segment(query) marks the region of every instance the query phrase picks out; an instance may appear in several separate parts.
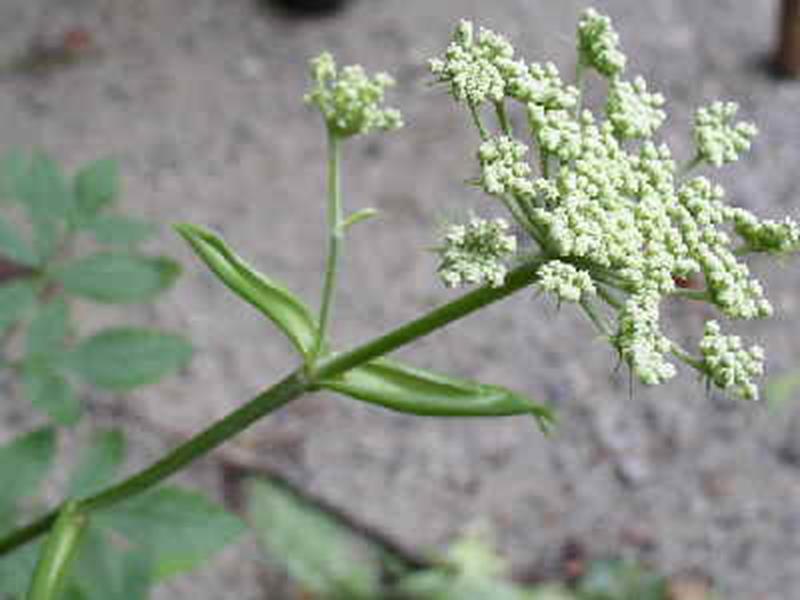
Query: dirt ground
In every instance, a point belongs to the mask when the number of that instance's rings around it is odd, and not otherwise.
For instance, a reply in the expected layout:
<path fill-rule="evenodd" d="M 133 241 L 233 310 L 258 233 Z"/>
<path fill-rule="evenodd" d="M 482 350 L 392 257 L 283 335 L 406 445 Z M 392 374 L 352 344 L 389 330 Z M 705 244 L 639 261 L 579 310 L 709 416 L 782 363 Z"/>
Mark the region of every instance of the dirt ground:
<path fill-rule="evenodd" d="M 381 218 L 354 231 L 348 241 L 334 335 L 343 348 L 389 328 L 452 296 L 437 283 L 431 246 L 441 219 L 490 204 L 462 183 L 474 173 L 475 136 L 465 117 L 438 88 L 431 88 L 424 62 L 443 48 L 457 19 L 465 16 L 507 34 L 529 60 L 553 59 L 569 74 L 574 66 L 573 31 L 584 1 L 358 0 L 336 18 L 300 21 L 248 0 L 1 0 L 0 5 L 0 57 L 10 57 L 38 36 L 49 39 L 72 27 L 87 28 L 99 52 L 81 63 L 43 75 L 0 75 L 0 148 L 41 146 L 71 165 L 109 154 L 123 161 L 126 209 L 164 223 L 188 221 L 213 227 L 254 263 L 315 303 L 324 259 L 324 137 L 320 119 L 301 104 L 309 58 L 328 48 L 341 60 L 393 72 L 399 82 L 390 99 L 405 113 L 407 125 L 400 133 L 357 140 L 346 147 L 344 187 L 348 209 L 376 206 Z M 690 373 L 656 391 L 637 387 L 631 397 L 624 372 L 613 376 L 615 357 L 576 312 L 523 293 L 399 353 L 414 363 L 520 390 L 556 406 L 561 424 L 552 439 L 543 438 L 528 419 L 436 421 L 397 415 L 323 394 L 297 402 L 238 439 L 233 448 L 411 549 L 439 547 L 476 520 L 488 522 L 518 571 L 548 563 L 568 540 L 579 540 L 593 556 L 626 554 L 646 559 L 667 573 L 699 572 L 713 578 L 729 600 L 792 600 L 800 586 L 800 397 L 778 411 L 706 393 Z M 671 101 L 665 136 L 677 152 L 689 155 L 689 125 L 694 106 L 717 98 L 734 99 L 762 131 L 748 159 L 719 173 L 732 201 L 767 215 L 798 214 L 800 147 L 800 84 L 770 79 L 762 64 L 774 41 L 777 0 L 594 1 L 595 7 L 614 16 L 635 73 L 641 73 Z M 174 440 L 162 432 L 190 433 L 243 402 L 295 365 L 287 345 L 274 330 L 217 284 L 168 228 L 153 247 L 180 258 L 187 274 L 154 309 L 81 309 L 87 331 L 118 317 L 184 331 L 196 344 L 197 353 L 187 372 L 125 400 L 125 408 L 113 412 L 140 442 L 133 462 L 144 465 Z M 163 586 L 158 598 L 265 598 L 264 576 L 252 540 L 244 540 L 200 573 Z M 763 276 L 779 317 L 743 328 L 768 348 L 770 373 L 800 368 L 796 262 Z M 710 314 L 695 305 L 673 308 L 671 326 L 682 335 L 696 333 Z M 210 457 L 183 478 L 213 491 L 219 476 Z M 4 436 L 29 417 L 4 402 L 0 432 Z M 99 407 L 120 400 L 97 397 Z M 142 424 L 159 424 L 159 435 Z"/>

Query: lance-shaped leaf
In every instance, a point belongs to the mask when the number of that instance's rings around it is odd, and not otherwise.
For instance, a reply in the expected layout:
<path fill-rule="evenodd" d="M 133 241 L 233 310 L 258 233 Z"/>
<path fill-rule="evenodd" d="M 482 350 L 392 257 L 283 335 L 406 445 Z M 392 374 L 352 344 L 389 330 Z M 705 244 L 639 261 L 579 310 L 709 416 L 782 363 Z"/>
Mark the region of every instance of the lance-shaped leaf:
<path fill-rule="evenodd" d="M 408 366 L 398 362 L 385 359 L 376 359 L 367 364 L 352 369 L 342 376 L 321 382 L 321 386 L 369 403 L 377 404 L 396 411 L 427 416 L 506 416 L 531 413 L 537 420 L 541 429 L 546 432 L 553 424 L 553 414 L 549 409 L 503 387 L 460 380 Z"/>
<path fill-rule="evenodd" d="M 180 224 L 175 228 L 189 243 L 195 251 L 207 265 L 230 289 L 265 315 L 284 332 L 298 350 L 306 357 L 312 352 L 317 334 L 317 325 L 310 311 L 297 297 L 282 286 L 256 271 L 237 255 L 218 237 L 205 229 L 189 224 Z"/>

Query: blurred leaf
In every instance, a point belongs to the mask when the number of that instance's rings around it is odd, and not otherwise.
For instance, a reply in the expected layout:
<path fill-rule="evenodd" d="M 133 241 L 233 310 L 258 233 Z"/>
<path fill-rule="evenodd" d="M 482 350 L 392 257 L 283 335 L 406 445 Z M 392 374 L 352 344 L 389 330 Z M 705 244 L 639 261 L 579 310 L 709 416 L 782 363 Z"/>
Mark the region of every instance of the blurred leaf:
<path fill-rule="evenodd" d="M 38 258 L 27 242 L 18 235 L 16 229 L 7 223 L 0 216 L 0 254 L 17 263 L 27 266 L 35 266 L 38 262 Z"/>
<path fill-rule="evenodd" d="M 4 593 L 14 598 L 23 598 L 28 588 L 35 568 L 41 547 L 41 542 L 34 542 L 21 547 L 9 554 L 0 556 L 0 593 Z"/>
<path fill-rule="evenodd" d="M 291 341 L 295 347 L 304 357 L 308 357 L 313 350 L 317 334 L 317 324 L 309 309 L 293 294 L 281 285 L 268 278 L 255 270 L 237 255 L 218 237 L 205 229 L 189 224 L 176 225 L 176 230 L 185 238 L 199 256 L 227 287 L 270 319 Z"/>
<path fill-rule="evenodd" d="M 129 390 L 142 385 L 153 383 L 170 373 L 184 366 L 191 356 L 192 348 L 182 337 L 151 330 L 122 327 L 104 330 L 81 342 L 68 357 L 67 364 L 82 377 L 100 388 L 111 390 Z"/>
<path fill-rule="evenodd" d="M 93 494 L 109 484 L 113 479 L 125 458 L 125 438 L 121 431 L 115 430 L 95 431 L 90 442 L 83 450 L 79 460 L 70 480 L 68 496 L 74 498 L 82 498 Z"/>
<path fill-rule="evenodd" d="M 452 378 L 407 366 L 398 362 L 385 359 L 376 359 L 367 364 L 350 370 L 342 376 L 322 382 L 322 386 L 366 402 L 377 404 L 397 411 L 419 415 L 442 416 L 502 416 L 530 413 L 537 419 L 542 430 L 547 431 L 553 422 L 553 415 L 549 409 L 503 387 L 476 383 Z"/>
<path fill-rule="evenodd" d="M 588 573 L 581 579 L 578 589 L 581 600 L 668 600 L 668 589 L 666 580 L 662 577 L 638 564 L 630 561 L 620 560 L 600 560 L 590 564 Z"/>
<path fill-rule="evenodd" d="M 68 292 L 100 302 L 125 303 L 146 301 L 171 286 L 180 272 L 180 267 L 173 261 L 163 257 L 153 258 L 133 254 L 103 252 L 73 261 L 62 267 L 55 275 L 62 283 Z"/>
<path fill-rule="evenodd" d="M 366 208 L 355 212 L 350 215 L 342 222 L 341 226 L 342 230 L 346 230 L 358 223 L 374 217 L 378 215 L 378 211 L 373 208 Z"/>
<path fill-rule="evenodd" d="M 73 425 L 79 420 L 81 413 L 81 405 L 67 379 L 61 374 L 43 365 L 31 364 L 26 364 L 23 371 L 23 378 L 25 394 L 34 407 L 44 412 L 58 424 L 66 426 Z"/>
<path fill-rule="evenodd" d="M 151 571 L 151 561 L 149 555 L 136 549 L 124 551 L 110 543 L 105 532 L 93 523 L 86 533 L 77 562 L 73 579 L 73 600 L 146 600 L 152 582 Z"/>
<path fill-rule="evenodd" d="M 19 198 L 26 206 L 33 217 L 54 219 L 64 219 L 73 211 L 74 199 L 70 188 L 58 164 L 43 152 L 34 152 L 31 158 L 27 172 L 17 179 L 17 191 Z"/>
<path fill-rule="evenodd" d="M 323 512 L 301 501 L 290 493 L 276 485 L 262 480 L 253 479 L 250 484 L 248 497 L 247 512 L 259 542 L 272 559 L 282 561 L 291 576 L 310 592 L 326 598 L 358 599 L 379 598 L 381 566 L 374 555 L 370 557 L 364 542 Z"/>
<path fill-rule="evenodd" d="M 75 202 L 78 219 L 82 222 L 89 220 L 95 217 L 101 209 L 113 202 L 118 195 L 120 186 L 119 165 L 114 159 L 102 159 L 91 163 L 80 170 L 75 178 Z"/>
<path fill-rule="evenodd" d="M 30 169 L 31 158 L 29 153 L 18 150 L 12 150 L 0 159 L 0 201 L 8 199 L 19 200 L 24 192 L 21 189 L 21 183 L 26 179 Z"/>
<path fill-rule="evenodd" d="M 578 596 L 562 585 L 557 583 L 546 583 L 537 585 L 528 591 L 528 600 L 580 600 Z"/>
<path fill-rule="evenodd" d="M 194 568 L 240 535 L 246 529 L 239 519 L 195 492 L 175 487 L 166 486 L 128 500 L 117 507 L 97 515 L 97 522 L 115 530 L 152 558 L 155 578 L 163 578 Z"/>
<path fill-rule="evenodd" d="M 0 516 L 8 513 L 13 510 L 17 501 L 31 496 L 35 494 L 41 482 L 49 471 L 54 456 L 55 446 L 55 435 L 52 429 L 47 428 L 38 430 L 18 437 L 8 444 L 0 448 L 0 481 L 5 482 L 0 487 Z"/>
<path fill-rule="evenodd" d="M 103 215 L 90 222 L 87 226 L 94 236 L 98 243 L 117 246 L 129 246 L 137 244 L 152 236 L 156 230 L 155 225 L 144 220 L 115 215 Z"/>
<path fill-rule="evenodd" d="M 38 311 L 27 330 L 26 361 L 30 361 L 38 357 L 51 357 L 60 353 L 63 349 L 68 332 L 69 320 L 68 308 L 63 298 L 59 297 L 54 300 L 40 307 Z"/>
<path fill-rule="evenodd" d="M 40 263 L 45 263 L 56 254 L 61 238 L 62 228 L 58 221 L 49 215 L 31 215 L 31 221 L 33 228 L 33 241 L 35 252 L 38 257 Z"/>
<path fill-rule="evenodd" d="M 27 311 L 35 305 L 36 297 L 33 285 L 28 281 L 14 281 L 16 282 L 0 285 L 0 334 L 24 316 Z"/>

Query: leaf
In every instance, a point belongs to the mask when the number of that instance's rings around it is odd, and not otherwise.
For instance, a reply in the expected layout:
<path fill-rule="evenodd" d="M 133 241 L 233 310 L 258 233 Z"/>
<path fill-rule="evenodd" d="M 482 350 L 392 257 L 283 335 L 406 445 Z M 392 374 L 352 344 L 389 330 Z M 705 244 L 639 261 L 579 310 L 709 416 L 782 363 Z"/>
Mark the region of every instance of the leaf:
<path fill-rule="evenodd" d="M 93 234 L 97 243 L 116 246 L 131 246 L 139 243 L 152 236 L 157 229 L 152 223 L 139 219 L 115 215 L 102 215 L 90 222 L 87 227 Z"/>
<path fill-rule="evenodd" d="M 668 595 L 667 581 L 655 573 L 647 570 L 637 563 L 625 560 L 600 560 L 591 563 L 588 571 L 579 584 L 578 588 L 581 600 L 617 600 L 621 598 L 635 598 L 639 600 L 667 600 Z"/>
<path fill-rule="evenodd" d="M 69 321 L 68 308 L 63 298 L 60 297 L 41 307 L 28 327 L 26 349 L 26 362 L 41 357 L 52 357 L 63 351 L 64 344 L 67 336 Z"/>
<path fill-rule="evenodd" d="M 27 172 L 18 179 L 17 187 L 19 198 L 26 206 L 33 217 L 63 219 L 72 213 L 74 202 L 73 194 L 58 164 L 44 153 L 40 152 L 34 152 L 31 158 Z"/>
<path fill-rule="evenodd" d="M 129 390 L 139 386 L 154 383 L 166 375 L 184 366 L 191 356 L 192 348 L 182 337 L 153 330 L 122 327 L 106 329 L 81 342 L 73 351 L 67 359 L 67 365 L 82 377 L 100 388 L 117 391 Z"/>
<path fill-rule="evenodd" d="M 140 550 L 151 556 L 155 578 L 165 578 L 195 567 L 240 535 L 245 529 L 242 521 L 196 492 L 170 486 L 165 486 L 131 499 L 115 508 L 97 515 L 96 519 L 98 523 L 111 528 L 126 538 Z"/>
<path fill-rule="evenodd" d="M 222 240 L 212 233 L 199 227 L 182 223 L 175 228 L 189 243 L 198 255 L 215 274 L 224 282 L 226 286 L 269 318 L 288 337 L 299 352 L 307 358 L 313 350 L 317 334 L 317 325 L 309 309 L 294 295 L 284 287 L 256 271 L 232 251 Z"/>
<path fill-rule="evenodd" d="M 25 595 L 35 568 L 42 543 L 36 542 L 18 548 L 9 554 L 0 556 L 0 593 L 4 593 L 13 598 L 21 598 Z"/>
<path fill-rule="evenodd" d="M 262 480 L 252 479 L 248 488 L 247 512 L 260 544 L 272 559 L 283 563 L 291 576 L 315 596 L 356 599 L 379 598 L 381 566 L 374 551 L 370 552 L 364 541 L 360 539 L 325 513 L 300 500 L 278 485 Z"/>
<path fill-rule="evenodd" d="M 171 286 L 180 272 L 180 267 L 173 261 L 164 257 L 152 258 L 134 254 L 122 253 L 101 252 L 70 262 L 54 275 L 68 292 L 100 302 L 115 303 L 129 303 L 146 301 Z"/>
<path fill-rule="evenodd" d="M 106 430 L 95 432 L 90 442 L 82 451 L 80 458 L 70 480 L 69 487 L 69 497 L 76 498 L 83 498 L 91 495 L 100 490 L 111 482 L 125 458 L 125 438 L 120 430 Z"/>
<path fill-rule="evenodd" d="M 0 286 L 0 334 L 22 318 L 29 309 L 35 305 L 36 297 L 33 285 L 28 281 L 18 281 Z"/>
<path fill-rule="evenodd" d="M 38 264 L 38 259 L 36 255 L 25 240 L 20 237 L 12 226 L 7 223 L 0 217 L 0 253 L 12 261 L 27 266 L 34 266 Z"/>
<path fill-rule="evenodd" d="M 427 416 L 503 416 L 530 413 L 536 418 L 541 429 L 546 432 L 552 426 L 554 419 L 552 412 L 547 408 L 503 387 L 455 379 L 404 365 L 398 362 L 385 359 L 377 359 L 365 365 L 352 369 L 340 377 L 323 381 L 321 386 L 369 403 L 377 404 L 396 411 Z"/>
<path fill-rule="evenodd" d="M 148 596 L 148 591 L 152 582 L 151 571 L 152 560 L 148 554 L 137 549 L 124 551 L 109 542 L 107 534 L 93 522 L 86 533 L 74 571 L 73 586 L 75 597 L 84 600 L 145 600 Z"/>
<path fill-rule="evenodd" d="M 372 218 L 378 214 L 377 210 L 373 208 L 366 208 L 355 212 L 350 215 L 342 222 L 341 227 L 343 231 L 358 223 Z"/>
<path fill-rule="evenodd" d="M 45 366 L 34 364 L 25 364 L 23 372 L 23 378 L 25 394 L 34 407 L 45 412 L 58 424 L 66 426 L 73 425 L 79 420 L 81 413 L 81 405 L 67 379 L 61 374 Z"/>
<path fill-rule="evenodd" d="M 120 187 L 119 165 L 114 159 L 102 159 L 93 162 L 81 169 L 75 177 L 74 187 L 76 210 L 79 220 L 84 221 L 92 219 L 105 207 L 113 202 L 118 195 Z"/>
<path fill-rule="evenodd" d="M 0 488 L 0 516 L 7 513 L 14 508 L 16 502 L 34 495 L 51 466 L 55 449 L 55 435 L 53 430 L 46 427 L 18 437 L 8 444 L 0 448 L 0 481 L 5 482 Z M 13 481 L 13 485 L 8 484 Z"/>
<path fill-rule="evenodd" d="M 53 257 L 57 250 L 61 240 L 62 228 L 58 221 L 50 215 L 45 214 L 43 215 L 31 215 L 31 221 L 33 228 L 33 240 L 35 252 L 39 258 L 40 263 L 46 262 Z"/>

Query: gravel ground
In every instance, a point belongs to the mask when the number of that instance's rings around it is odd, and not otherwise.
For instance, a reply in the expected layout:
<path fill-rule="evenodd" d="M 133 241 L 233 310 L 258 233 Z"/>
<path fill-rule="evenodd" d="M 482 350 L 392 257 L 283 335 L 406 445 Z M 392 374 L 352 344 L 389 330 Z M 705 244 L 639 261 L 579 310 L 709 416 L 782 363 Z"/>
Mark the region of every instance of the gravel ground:
<path fill-rule="evenodd" d="M 262 269 L 312 300 L 319 292 L 323 253 L 324 141 L 320 120 L 301 104 L 308 58 L 327 48 L 343 61 L 391 71 L 399 80 L 391 101 L 405 112 L 407 127 L 399 133 L 355 141 L 346 148 L 344 188 L 349 209 L 376 206 L 382 217 L 354 232 L 349 241 L 334 335 L 345 346 L 383 331 L 450 297 L 434 280 L 435 259 L 429 252 L 439 220 L 488 203 L 461 183 L 474 173 L 475 134 L 441 91 L 429 87 L 424 61 L 443 48 L 457 19 L 465 15 L 509 35 L 528 59 L 553 58 L 567 73 L 573 70 L 573 30 L 584 1 L 358 1 L 336 18 L 303 22 L 260 7 L 250 0 L 63 0 L 4 0 L 0 5 L 0 56 L 11 56 L 36 36 L 51 36 L 72 26 L 86 27 L 96 38 L 99 56 L 45 76 L 20 74 L 0 76 L 1 147 L 41 145 L 72 166 L 106 154 L 121 158 L 126 176 L 125 208 L 165 223 L 186 220 L 214 227 Z M 551 440 L 542 438 L 528 419 L 434 421 L 392 414 L 321 394 L 292 405 L 235 441 L 239 450 L 410 548 L 438 547 L 476 520 L 489 521 L 517 570 L 549 562 L 569 538 L 581 541 L 592 555 L 627 554 L 648 559 L 667 573 L 699 571 L 712 577 L 730 600 L 790 600 L 800 588 L 800 405 L 790 404 L 778 412 L 705 393 L 689 374 L 656 391 L 637 387 L 630 396 L 625 374 L 611 375 L 616 359 L 578 314 L 523 293 L 399 353 L 417 364 L 511 387 L 556 405 L 562 423 Z M 721 173 L 732 201 L 766 214 L 795 213 L 800 183 L 793 170 L 800 162 L 800 84 L 775 82 L 761 68 L 772 41 L 777 1 L 597 2 L 594 6 L 614 16 L 633 65 L 672 101 L 666 136 L 676 150 L 688 155 L 688 126 L 694 106 L 719 97 L 736 100 L 763 131 L 748 160 Z M 141 442 L 134 461 L 144 464 L 169 441 L 133 425 L 143 419 L 190 433 L 241 403 L 294 365 L 287 343 L 206 273 L 167 229 L 155 248 L 176 256 L 186 264 L 186 276 L 154 309 L 125 309 L 125 317 L 187 332 L 199 352 L 187 372 L 128 400 L 132 435 Z M 257 562 L 251 540 L 231 548 L 205 571 L 164 586 L 158 598 L 263 598 L 271 578 Z M 767 344 L 772 373 L 798 366 L 796 264 L 763 276 L 780 317 L 744 328 Z M 682 305 L 673 309 L 672 327 L 682 336 L 696 332 L 709 314 L 699 307 Z M 207 459 L 184 478 L 213 490 L 218 475 Z M 83 308 L 87 331 L 122 315 L 120 311 Z M 6 406 L 0 431 L 5 435 L 28 417 Z"/>

